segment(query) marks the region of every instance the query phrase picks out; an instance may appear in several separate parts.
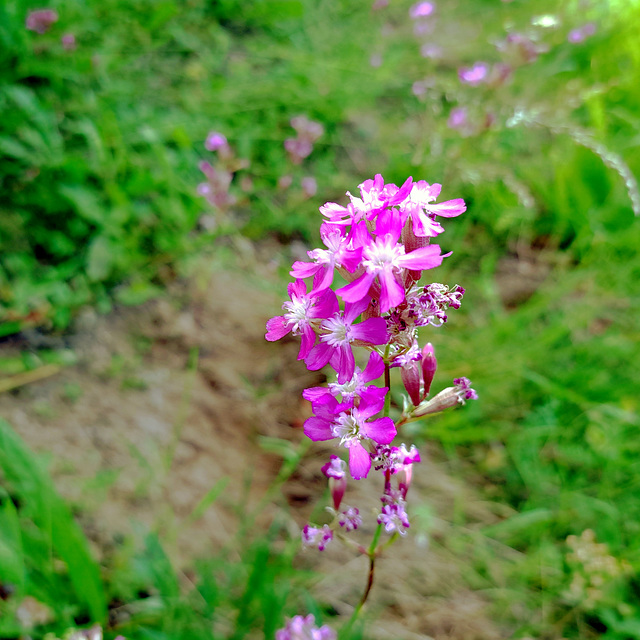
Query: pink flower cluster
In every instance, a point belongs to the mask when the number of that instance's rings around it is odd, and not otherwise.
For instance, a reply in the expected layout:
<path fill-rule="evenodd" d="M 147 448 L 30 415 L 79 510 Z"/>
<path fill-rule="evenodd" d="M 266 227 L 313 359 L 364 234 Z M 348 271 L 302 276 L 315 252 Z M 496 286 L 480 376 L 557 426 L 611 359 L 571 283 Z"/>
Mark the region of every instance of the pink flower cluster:
<path fill-rule="evenodd" d="M 314 616 L 310 614 L 305 617 L 299 615 L 289 620 L 284 628 L 275 632 L 275 640 L 336 640 L 337 636 L 335 632 L 329 627 L 325 625 L 318 627 L 315 626 L 315 620 Z"/>
<path fill-rule="evenodd" d="M 324 128 L 320 123 L 309 119 L 305 116 L 301 115 L 291 119 L 290 124 L 297 134 L 295 138 L 287 138 L 284 142 L 284 146 L 291 160 L 295 164 L 301 164 L 303 159 L 309 156 L 313 150 L 313 143 L 319 139 L 324 133 Z"/>
<path fill-rule="evenodd" d="M 437 203 L 442 185 L 407 179 L 403 185 L 386 184 L 381 174 L 360 184 L 358 196 L 347 193 L 349 201 L 345 206 L 331 201 L 319 207 L 324 219 L 319 230 L 324 247 L 307 251 L 309 260 L 294 262 L 290 274 L 296 279 L 288 285 L 289 300 L 283 304 L 284 313 L 267 321 L 266 339 L 273 342 L 289 334 L 300 337 L 299 357 L 311 371 L 331 365 L 337 377 L 326 386 L 305 389 L 302 396 L 312 404 L 313 414 L 304 422 L 304 432 L 312 441 L 334 441 L 337 447 L 347 449 L 349 474 L 356 480 L 367 478 L 373 466 L 385 476 L 378 523 L 388 533 L 404 534 L 410 526 L 405 506 L 414 463 L 421 461 L 417 448 L 392 445 L 400 426 L 410 420 L 460 404 L 476 395 L 464 377 L 429 401 L 428 396 L 438 364 L 431 343 L 420 349 L 416 330 L 423 326 L 441 327 L 447 320 L 447 309 L 458 309 L 465 290 L 459 286 L 450 287 L 440 283 L 418 284 L 423 272 L 439 266 L 447 255 L 430 240 L 445 231 L 439 220 L 458 216 L 467 209 L 462 198 Z M 358 508 L 341 505 L 347 488 L 346 463 L 335 454 L 323 468 L 331 490 L 333 522 L 320 527 L 308 525 L 302 531 L 303 545 L 323 551 L 336 535 L 343 536 L 362 525 Z M 398 424 L 388 414 L 390 370 L 398 369 L 408 397 Z M 364 348 L 370 354 L 362 369 L 354 354 L 354 347 Z M 385 387 L 375 384 L 384 373 Z"/>

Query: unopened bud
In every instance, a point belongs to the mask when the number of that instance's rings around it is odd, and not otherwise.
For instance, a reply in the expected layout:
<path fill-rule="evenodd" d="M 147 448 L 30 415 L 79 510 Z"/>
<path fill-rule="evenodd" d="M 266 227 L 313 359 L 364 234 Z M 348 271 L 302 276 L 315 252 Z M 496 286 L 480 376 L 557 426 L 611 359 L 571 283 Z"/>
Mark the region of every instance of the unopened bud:
<path fill-rule="evenodd" d="M 432 343 L 427 343 L 422 350 L 422 369 L 424 384 L 423 398 L 428 395 L 437 367 L 437 361 Z"/>
<path fill-rule="evenodd" d="M 445 389 L 429 400 L 423 402 L 413 411 L 413 416 L 417 417 L 440 412 L 458 405 L 464 405 L 468 399 L 478 399 L 477 393 L 470 387 L 471 383 L 467 378 L 458 378 L 454 380 L 455 386 L 451 387 Z"/>

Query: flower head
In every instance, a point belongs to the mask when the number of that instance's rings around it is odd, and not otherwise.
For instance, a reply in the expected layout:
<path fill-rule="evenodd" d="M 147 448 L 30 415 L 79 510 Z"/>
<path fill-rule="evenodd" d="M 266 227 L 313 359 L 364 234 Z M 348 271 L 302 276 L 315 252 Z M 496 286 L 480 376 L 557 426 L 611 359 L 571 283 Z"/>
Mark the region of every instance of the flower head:
<path fill-rule="evenodd" d="M 315 626 L 315 617 L 311 614 L 305 617 L 299 615 L 289 620 L 283 629 L 276 631 L 275 636 L 275 640 L 336 640 L 336 633 L 329 627 L 325 625 L 320 627 Z"/>
<path fill-rule="evenodd" d="M 52 9 L 39 9 L 30 12 L 27 16 L 25 23 L 26 28 L 39 34 L 43 34 L 48 31 L 52 24 L 58 21 L 58 13 Z"/>

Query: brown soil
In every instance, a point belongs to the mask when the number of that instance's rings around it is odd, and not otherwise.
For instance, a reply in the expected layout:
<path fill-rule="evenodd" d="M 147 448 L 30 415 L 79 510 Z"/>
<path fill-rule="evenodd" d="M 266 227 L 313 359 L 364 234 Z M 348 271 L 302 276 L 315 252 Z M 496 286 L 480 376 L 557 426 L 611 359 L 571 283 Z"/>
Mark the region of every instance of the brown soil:
<path fill-rule="evenodd" d="M 279 470 L 280 458 L 264 453 L 257 442 L 260 435 L 301 441 L 301 425 L 308 409 L 299 397 L 303 388 L 321 382 L 322 376 L 307 371 L 296 359 L 298 346 L 294 340 L 271 344 L 264 340 L 264 321 L 279 311 L 280 299 L 261 288 L 265 266 L 258 277 L 255 266 L 240 273 L 216 272 L 204 286 L 176 287 L 166 298 L 134 309 L 119 309 L 103 319 L 86 313 L 70 343 L 79 361 L 55 376 L 0 396 L 0 411 L 33 449 L 48 455 L 57 487 L 69 500 L 82 506 L 81 520 L 98 554 L 112 543 L 115 535 L 132 532 L 135 522 L 160 531 L 176 562 L 185 567 L 194 556 L 215 552 L 235 534 L 236 514 L 246 478 L 251 478 L 250 503 L 255 505 Z M 408 502 L 415 513 L 429 505 L 432 523 L 414 528 L 380 559 L 369 606 L 379 621 L 370 630 L 369 638 L 487 640 L 510 637 L 491 620 L 487 600 L 471 589 L 464 575 L 467 559 L 452 552 L 446 542 L 454 531 L 454 510 L 463 505 L 467 527 L 496 521 L 493 512 L 448 472 L 446 463 L 427 461 L 417 469 Z M 300 551 L 300 562 L 317 569 L 318 581 L 314 593 L 346 617 L 361 595 L 367 572 L 366 560 L 333 543 L 323 554 Z M 282 498 L 266 508 L 263 518 L 287 507 L 293 531 L 299 531 L 320 499 L 326 483 L 319 470 L 332 447 L 315 443 L 292 478 L 284 485 Z M 379 490 L 377 478 L 351 484 L 346 501 L 359 506 L 365 518 L 364 539 L 371 537 Z M 221 497 L 193 523 L 186 520 L 214 484 L 226 478 L 230 481 Z"/>

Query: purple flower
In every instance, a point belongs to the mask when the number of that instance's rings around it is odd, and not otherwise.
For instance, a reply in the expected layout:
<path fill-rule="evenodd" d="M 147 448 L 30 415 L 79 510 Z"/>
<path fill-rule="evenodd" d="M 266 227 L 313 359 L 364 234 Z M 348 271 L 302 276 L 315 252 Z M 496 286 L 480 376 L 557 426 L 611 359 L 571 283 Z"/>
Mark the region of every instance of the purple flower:
<path fill-rule="evenodd" d="M 385 319 L 379 318 L 370 318 L 358 324 L 354 324 L 355 319 L 369 306 L 369 299 L 365 297 L 355 303 L 346 303 L 344 312 L 336 312 L 330 317 L 326 316 L 320 325 L 320 341 L 309 353 L 304 362 L 310 370 L 318 370 L 330 363 L 338 374 L 338 381 L 341 385 L 352 379 L 355 371 L 355 361 L 352 350 L 351 343 L 356 342 L 377 345 L 386 343 L 388 337 Z"/>
<path fill-rule="evenodd" d="M 302 536 L 302 542 L 304 546 L 316 548 L 318 551 L 322 551 L 326 548 L 327 544 L 333 540 L 333 532 L 328 525 L 324 524 L 322 528 L 318 528 L 307 525 L 303 528 L 301 536 Z"/>
<path fill-rule="evenodd" d="M 63 49 L 67 51 L 72 51 L 76 49 L 76 39 L 74 34 L 68 33 L 61 36 L 61 41 Z"/>
<path fill-rule="evenodd" d="M 206 149 L 213 152 L 218 151 L 229 148 L 227 138 L 223 134 L 218 132 L 213 131 L 208 134 L 204 144 Z"/>
<path fill-rule="evenodd" d="M 316 335 L 313 325 L 314 320 L 328 317 L 338 311 L 338 301 L 333 291 L 329 290 L 324 291 L 319 294 L 306 293 L 306 284 L 301 279 L 288 285 L 288 291 L 291 301 L 283 303 L 283 309 L 287 312 L 282 316 L 278 316 L 270 319 L 267 323 L 267 331 L 265 338 L 269 341 L 276 341 L 288 334 L 301 335 L 301 344 L 298 359 L 305 359 L 311 351 L 315 342 Z"/>
<path fill-rule="evenodd" d="M 386 312 L 402 303 L 406 299 L 402 276 L 405 270 L 417 270 L 430 269 L 440 265 L 444 256 L 441 254 L 439 245 L 428 245 L 405 254 L 405 246 L 398 242 L 403 228 L 403 222 L 398 212 L 392 209 L 386 218 L 378 217 L 376 229 L 378 236 L 374 239 L 368 238 L 368 243 L 363 246 L 362 265 L 365 270 L 361 276 L 336 292 L 347 302 L 358 302 L 367 296 L 371 287 L 377 278 L 381 290 L 379 302 L 381 312 Z"/>
<path fill-rule="evenodd" d="M 489 71 L 489 65 L 484 62 L 477 62 L 471 67 L 464 67 L 459 69 L 458 74 L 460 81 L 475 87 L 487 79 Z"/>
<path fill-rule="evenodd" d="M 307 139 L 293 138 L 287 138 L 284 142 L 284 147 L 294 164 L 300 164 L 302 160 L 310 155 L 313 149 L 313 145 L 311 141 Z"/>
<path fill-rule="evenodd" d="M 411 191 L 404 205 L 412 220 L 413 232 L 417 237 L 433 237 L 445 231 L 435 217 L 457 217 L 466 211 L 466 205 L 463 199 L 456 199 L 439 203 L 434 202 L 439 195 L 442 186 L 436 183 L 431 185 L 425 181 L 420 181 L 413 184 Z"/>
<path fill-rule="evenodd" d="M 52 9 L 40 9 L 29 12 L 25 22 L 25 25 L 28 30 L 34 31 L 39 34 L 43 34 L 47 31 L 53 23 L 57 22 L 59 17 L 57 12 Z"/>
<path fill-rule="evenodd" d="M 338 514 L 338 524 L 348 532 L 358 529 L 362 524 L 362 519 L 359 514 L 359 510 L 354 507 L 349 507 Z"/>
<path fill-rule="evenodd" d="M 421 46 L 420 51 L 421 56 L 425 58 L 436 59 L 442 57 L 442 50 L 439 46 L 432 44 L 425 44 Z"/>
<path fill-rule="evenodd" d="M 397 533 L 401 535 L 405 535 L 407 530 L 410 526 L 407 513 L 406 513 L 404 500 L 398 497 L 394 500 L 389 496 L 386 495 L 382 497 L 383 502 L 383 506 L 377 519 L 378 523 L 384 525 L 386 533 Z"/>
<path fill-rule="evenodd" d="M 451 111 L 447 122 L 447 126 L 452 129 L 462 129 L 466 125 L 468 120 L 467 111 L 466 107 L 454 107 Z"/>
<path fill-rule="evenodd" d="M 324 134 L 324 128 L 321 123 L 310 120 L 305 116 L 296 116 L 291 119 L 290 124 L 296 131 L 299 137 L 314 142 Z"/>
<path fill-rule="evenodd" d="M 567 38 L 569 42 L 574 44 L 579 43 L 583 41 L 588 37 L 594 35 L 596 31 L 596 27 L 595 23 L 588 23 L 582 27 L 571 30 L 568 35 Z"/>
<path fill-rule="evenodd" d="M 358 268 L 362 252 L 362 248 L 350 249 L 350 238 L 345 236 L 342 228 L 324 223 L 320 227 L 321 238 L 327 249 L 316 249 L 307 252 L 313 263 L 296 261 L 290 273 L 294 278 L 304 278 L 321 274 L 318 285 L 314 288 L 314 292 L 321 291 L 328 288 L 332 284 L 335 267 L 341 267 L 352 273 Z"/>
<path fill-rule="evenodd" d="M 426 1 L 422 1 L 413 5 L 410 9 L 409 14 L 412 19 L 416 19 L 426 17 L 432 14 L 435 8 L 434 4 L 430 2 Z"/>
<path fill-rule="evenodd" d="M 311 198 L 316 194 L 317 190 L 317 182 L 315 178 L 311 176 L 307 176 L 302 178 L 301 183 L 302 189 L 304 194 L 306 198 Z"/>
<path fill-rule="evenodd" d="M 335 632 L 329 627 L 325 625 L 319 628 L 315 626 L 315 619 L 313 615 L 309 615 L 305 617 L 299 615 L 287 621 L 286 627 L 275 632 L 275 640 L 336 640 L 337 636 Z"/>
<path fill-rule="evenodd" d="M 312 441 L 325 441 L 340 437 L 340 444 L 349 450 L 349 468 L 353 479 L 361 479 L 368 475 L 371 465 L 371 458 L 363 443 L 373 442 L 381 444 L 391 444 L 396 434 L 395 424 L 391 418 L 386 417 L 370 420 L 373 416 L 381 411 L 384 404 L 384 399 L 376 400 L 362 399 L 358 408 L 344 403 L 340 404 L 333 398 L 327 398 L 325 402 L 314 405 L 315 415 L 307 419 L 304 424 L 304 432 Z"/>

